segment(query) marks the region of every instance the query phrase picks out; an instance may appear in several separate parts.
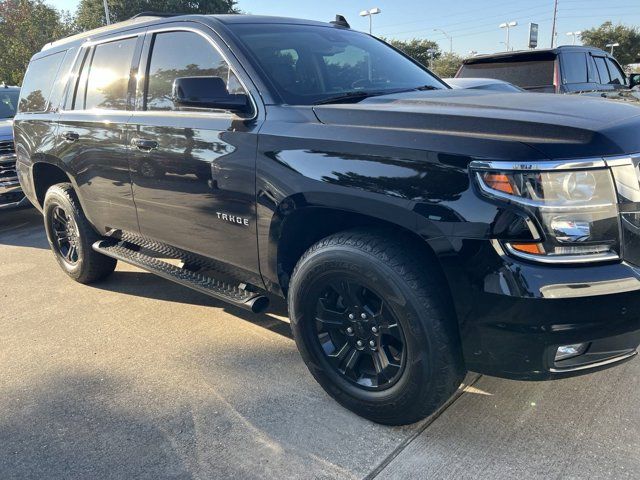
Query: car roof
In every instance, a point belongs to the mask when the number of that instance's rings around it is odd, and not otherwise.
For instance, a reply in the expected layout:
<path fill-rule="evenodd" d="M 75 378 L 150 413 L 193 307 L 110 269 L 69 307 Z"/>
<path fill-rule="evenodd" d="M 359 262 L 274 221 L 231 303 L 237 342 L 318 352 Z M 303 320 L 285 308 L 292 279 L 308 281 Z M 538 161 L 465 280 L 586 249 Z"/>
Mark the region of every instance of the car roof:
<path fill-rule="evenodd" d="M 185 15 L 173 14 L 142 13 L 130 19 L 110 25 L 101 27 L 64 38 L 47 44 L 42 48 L 41 52 L 62 47 L 89 39 L 142 27 L 177 21 L 194 21 L 211 25 L 258 24 L 291 24 L 302 25 L 333 26 L 326 22 L 322 22 L 295 18 L 271 16 L 238 14 L 204 15 L 191 14 Z"/>
<path fill-rule="evenodd" d="M 535 58 L 536 57 L 549 57 L 557 55 L 563 52 L 596 52 L 600 55 L 607 56 L 611 56 L 606 52 L 596 47 L 573 45 L 564 45 L 553 48 L 549 48 L 530 50 L 526 50 L 503 52 L 491 54 L 479 55 L 465 59 L 463 64 L 484 63 L 490 60 L 499 60 L 512 58 L 525 57 Z"/>

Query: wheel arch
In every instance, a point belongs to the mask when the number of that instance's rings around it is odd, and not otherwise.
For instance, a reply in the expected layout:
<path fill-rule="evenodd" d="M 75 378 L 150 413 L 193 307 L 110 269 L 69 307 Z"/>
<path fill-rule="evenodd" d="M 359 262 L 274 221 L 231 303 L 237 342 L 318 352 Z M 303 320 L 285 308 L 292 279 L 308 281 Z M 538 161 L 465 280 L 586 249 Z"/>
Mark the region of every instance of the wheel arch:
<path fill-rule="evenodd" d="M 39 208 L 42 209 L 44 205 L 44 201 L 47 190 L 53 185 L 60 183 L 71 183 L 77 195 L 78 189 L 73 177 L 61 166 L 51 161 L 37 161 L 32 164 L 31 173 L 35 198 Z"/>

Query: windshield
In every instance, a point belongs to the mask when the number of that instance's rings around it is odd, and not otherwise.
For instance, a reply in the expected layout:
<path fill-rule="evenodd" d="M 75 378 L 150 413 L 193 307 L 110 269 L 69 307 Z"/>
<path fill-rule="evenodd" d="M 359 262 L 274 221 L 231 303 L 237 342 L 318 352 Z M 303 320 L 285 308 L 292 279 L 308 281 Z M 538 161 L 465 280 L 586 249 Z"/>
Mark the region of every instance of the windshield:
<path fill-rule="evenodd" d="M 436 77 L 379 40 L 362 33 L 330 27 L 306 25 L 276 24 L 240 24 L 232 27 L 244 48 L 258 65 L 285 103 L 307 105 L 354 92 L 371 92 L 377 94 L 422 87 L 446 88 Z"/>
<path fill-rule="evenodd" d="M 499 61 L 467 64 L 463 65 L 457 76 L 460 78 L 472 78 L 477 77 L 499 79 L 516 85 L 526 89 L 548 86 L 553 85 L 554 65 L 554 60 L 530 61 L 521 61 L 513 60 Z"/>
<path fill-rule="evenodd" d="M 0 86 L 0 118 L 13 118 L 16 114 L 16 109 L 19 96 L 19 90 L 10 90 L 4 89 Z"/>

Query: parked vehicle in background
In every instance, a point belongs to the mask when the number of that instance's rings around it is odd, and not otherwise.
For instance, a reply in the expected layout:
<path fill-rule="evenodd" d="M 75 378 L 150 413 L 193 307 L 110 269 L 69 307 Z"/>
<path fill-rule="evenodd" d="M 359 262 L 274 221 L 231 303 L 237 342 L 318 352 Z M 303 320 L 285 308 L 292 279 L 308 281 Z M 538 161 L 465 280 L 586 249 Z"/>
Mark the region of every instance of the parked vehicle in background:
<path fill-rule="evenodd" d="M 516 379 L 541 380 L 562 378 L 602 369 L 634 358 L 640 339 L 640 143 L 640 110 L 633 106 L 597 99 L 450 88 L 422 65 L 373 36 L 352 30 L 342 17 L 331 23 L 248 15 L 144 17 L 50 43 L 32 58 L 24 81 L 15 128 L 19 178 L 29 198 L 41 210 L 52 253 L 63 270 L 78 283 L 93 283 L 112 273 L 119 259 L 244 309 L 259 312 L 267 308 L 270 294 L 287 298 L 292 331 L 303 359 L 320 385 L 342 405 L 370 419 L 387 424 L 411 423 L 437 411 L 457 390 L 467 370 Z"/>
<path fill-rule="evenodd" d="M 443 80 L 450 86 L 455 89 L 470 89 L 494 91 L 505 92 L 523 92 L 523 89 L 505 81 L 489 78 L 444 78 Z"/>
<path fill-rule="evenodd" d="M 556 93 L 575 93 L 589 91 L 613 91 L 633 87 L 623 70 L 615 59 L 606 52 L 596 48 L 581 46 L 562 46 L 552 49 L 529 50 L 476 56 L 464 60 L 455 78 L 492 78 L 509 82 L 531 92 Z M 632 80 L 637 83 L 637 77 Z"/>
<path fill-rule="evenodd" d="M 29 205 L 29 201 L 25 198 L 20 185 L 16 170 L 16 157 L 14 148 L 13 133 L 13 118 L 16 114 L 20 90 L 19 87 L 2 84 L 0 87 L 0 210 Z"/>

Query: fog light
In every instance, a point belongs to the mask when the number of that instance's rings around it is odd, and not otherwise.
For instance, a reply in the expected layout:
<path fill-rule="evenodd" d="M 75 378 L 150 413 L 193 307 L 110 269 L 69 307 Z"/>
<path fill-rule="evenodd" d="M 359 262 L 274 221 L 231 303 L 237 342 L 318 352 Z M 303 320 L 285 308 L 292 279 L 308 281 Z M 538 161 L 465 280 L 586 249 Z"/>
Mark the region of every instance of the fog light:
<path fill-rule="evenodd" d="M 573 344 L 558 347 L 555 357 L 555 361 L 563 360 L 581 355 L 587 350 L 588 343 L 581 343 L 577 344 Z"/>

